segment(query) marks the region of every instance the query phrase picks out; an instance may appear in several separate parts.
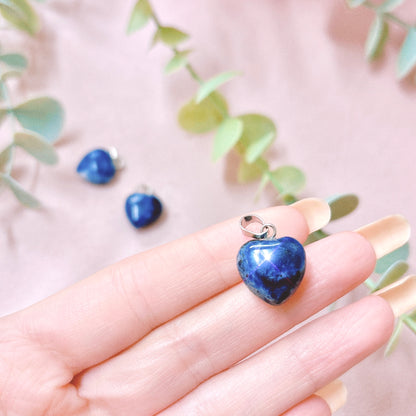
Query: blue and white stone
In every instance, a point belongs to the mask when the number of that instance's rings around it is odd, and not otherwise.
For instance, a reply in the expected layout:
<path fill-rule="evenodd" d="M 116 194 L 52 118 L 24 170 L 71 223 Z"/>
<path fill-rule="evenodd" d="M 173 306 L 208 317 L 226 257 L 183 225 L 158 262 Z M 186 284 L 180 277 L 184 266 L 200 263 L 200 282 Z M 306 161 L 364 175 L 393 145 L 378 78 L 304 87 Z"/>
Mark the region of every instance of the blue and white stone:
<path fill-rule="evenodd" d="M 84 156 L 77 168 L 77 172 L 85 179 L 90 182 L 96 184 L 103 184 L 107 183 L 114 177 L 116 170 L 114 163 L 108 151 L 101 149 L 95 149 Z"/>
<path fill-rule="evenodd" d="M 268 303 L 274 305 L 280 304 L 287 300 L 297 289 L 303 278 L 305 270 L 306 260 L 305 251 L 302 245 L 296 240 L 290 237 L 284 237 L 277 239 L 251 240 L 241 247 L 237 257 L 237 264 L 239 272 L 244 282 L 253 293 Z"/>
<path fill-rule="evenodd" d="M 141 228 L 151 224 L 157 220 L 160 216 L 162 212 L 162 205 L 160 201 L 156 196 L 143 193 L 134 193 L 129 196 L 126 201 L 125 208 L 126 213 L 129 220 L 135 228 Z"/>

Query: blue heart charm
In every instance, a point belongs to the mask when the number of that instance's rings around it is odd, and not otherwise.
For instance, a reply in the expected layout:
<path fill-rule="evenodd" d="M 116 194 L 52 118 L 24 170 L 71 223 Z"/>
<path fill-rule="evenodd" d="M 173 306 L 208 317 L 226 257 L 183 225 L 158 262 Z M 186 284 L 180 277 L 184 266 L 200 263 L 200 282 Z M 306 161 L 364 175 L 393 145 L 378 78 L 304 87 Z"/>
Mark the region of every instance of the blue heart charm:
<path fill-rule="evenodd" d="M 112 159 L 108 151 L 101 149 L 95 149 L 84 156 L 77 168 L 77 172 L 85 179 L 90 182 L 96 184 L 103 184 L 107 183 L 114 177 L 116 170 Z"/>
<path fill-rule="evenodd" d="M 251 291 L 266 302 L 273 305 L 281 304 L 293 294 L 299 285 L 304 275 L 306 261 L 304 248 L 298 241 L 290 237 L 284 237 L 277 239 L 252 240 L 246 243 L 241 247 L 237 257 L 237 264 L 239 272 L 244 282 Z"/>
<path fill-rule="evenodd" d="M 160 217 L 162 210 L 162 205 L 159 199 L 153 195 L 142 193 L 134 193 L 129 196 L 126 201 L 125 208 L 126 213 L 129 220 L 135 228 L 141 228 L 146 226 L 156 221 Z"/>

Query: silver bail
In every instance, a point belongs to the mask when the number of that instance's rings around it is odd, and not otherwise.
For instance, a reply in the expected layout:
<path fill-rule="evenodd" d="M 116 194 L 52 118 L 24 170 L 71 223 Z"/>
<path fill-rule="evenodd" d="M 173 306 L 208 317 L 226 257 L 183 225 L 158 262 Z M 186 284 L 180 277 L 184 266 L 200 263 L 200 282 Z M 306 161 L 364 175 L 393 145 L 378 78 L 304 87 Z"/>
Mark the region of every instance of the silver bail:
<path fill-rule="evenodd" d="M 108 148 L 108 152 L 113 162 L 115 169 L 118 170 L 124 169 L 125 165 L 125 161 L 120 156 L 117 149 L 114 147 L 112 146 Z"/>
<path fill-rule="evenodd" d="M 259 239 L 274 238 L 276 235 L 276 229 L 275 225 L 269 223 L 265 223 L 263 219 L 256 215 L 252 214 L 245 216 L 241 217 L 240 222 L 240 229 L 242 230 L 243 234 L 247 236 L 255 239 Z M 260 224 L 262 226 L 259 232 L 254 232 L 248 229 L 248 226 L 254 223 Z M 271 235 L 268 234 L 271 230 Z"/>

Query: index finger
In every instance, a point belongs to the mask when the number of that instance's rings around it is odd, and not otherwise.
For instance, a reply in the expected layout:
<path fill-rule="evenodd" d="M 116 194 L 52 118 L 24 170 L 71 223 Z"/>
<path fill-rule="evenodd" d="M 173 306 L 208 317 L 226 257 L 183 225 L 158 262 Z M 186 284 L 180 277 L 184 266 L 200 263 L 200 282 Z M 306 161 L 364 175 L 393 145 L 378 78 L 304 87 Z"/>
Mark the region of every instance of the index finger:
<path fill-rule="evenodd" d="M 19 325 L 31 339 L 58 354 L 74 374 L 105 360 L 134 343 L 158 326 L 235 284 L 240 280 L 235 261 L 238 249 L 246 240 L 238 230 L 238 219 L 232 219 L 187 237 L 141 254 L 136 255 L 107 268 L 67 289 L 9 318 Z M 320 228 L 328 222 L 330 215 L 329 207 L 325 202 L 311 198 L 288 207 L 282 206 L 267 209 L 259 212 L 267 221 L 276 224 L 280 235 L 289 235 L 301 241 L 305 240 L 309 232 Z"/>

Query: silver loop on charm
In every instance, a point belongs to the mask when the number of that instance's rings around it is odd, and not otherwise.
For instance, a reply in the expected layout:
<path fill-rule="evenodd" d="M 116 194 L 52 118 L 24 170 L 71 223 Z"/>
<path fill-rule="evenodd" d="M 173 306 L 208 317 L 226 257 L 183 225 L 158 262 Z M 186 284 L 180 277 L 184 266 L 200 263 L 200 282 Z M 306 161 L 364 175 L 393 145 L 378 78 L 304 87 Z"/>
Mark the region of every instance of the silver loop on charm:
<path fill-rule="evenodd" d="M 154 189 L 147 185 L 142 183 L 136 187 L 134 191 L 137 193 L 141 193 L 149 195 L 154 195 Z"/>
<path fill-rule="evenodd" d="M 108 152 L 113 162 L 115 169 L 118 170 L 124 169 L 125 165 L 125 161 L 119 155 L 118 150 L 114 147 L 112 146 L 108 148 Z"/>
<path fill-rule="evenodd" d="M 265 223 L 267 224 L 264 224 L 261 231 L 263 232 L 266 231 L 266 237 L 263 238 L 268 238 L 272 239 L 275 238 L 277 233 L 275 225 L 270 223 Z M 268 236 L 270 230 L 273 232 L 269 235 Z"/>
<path fill-rule="evenodd" d="M 240 220 L 240 227 L 244 235 L 248 236 L 252 238 L 257 239 L 274 238 L 276 235 L 276 227 L 272 224 L 268 223 L 266 224 L 262 218 L 256 215 L 251 215 L 243 216 Z M 252 231 L 247 228 L 251 223 L 255 223 L 263 225 L 258 233 Z M 270 230 L 273 232 L 269 235 Z"/>

